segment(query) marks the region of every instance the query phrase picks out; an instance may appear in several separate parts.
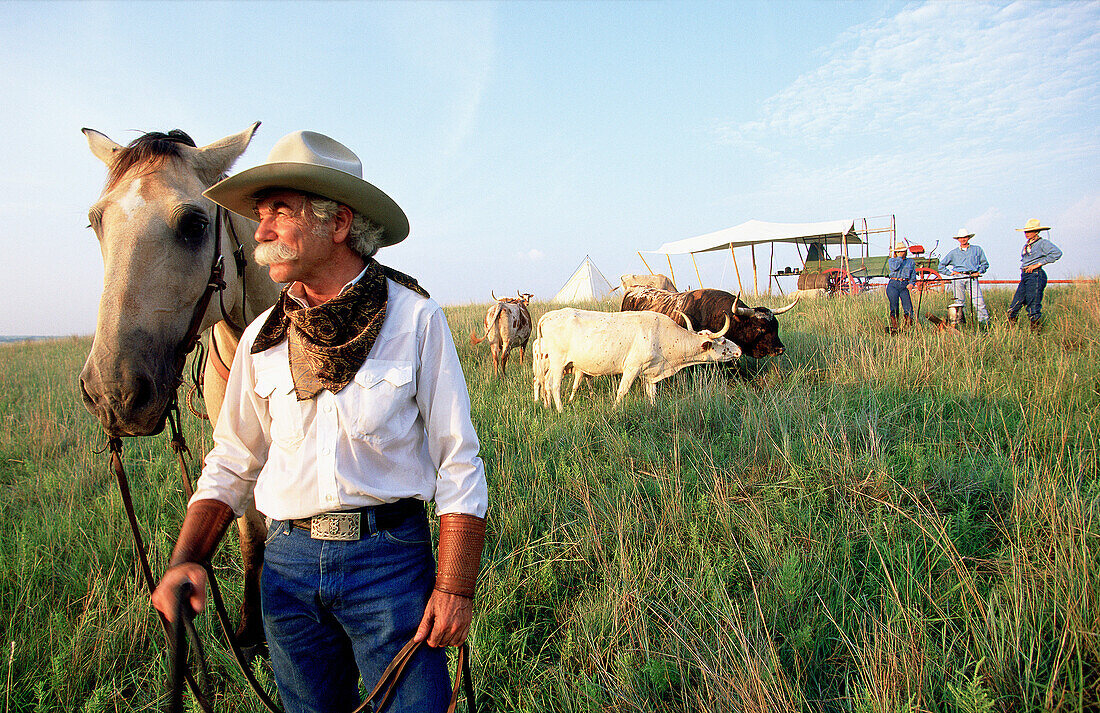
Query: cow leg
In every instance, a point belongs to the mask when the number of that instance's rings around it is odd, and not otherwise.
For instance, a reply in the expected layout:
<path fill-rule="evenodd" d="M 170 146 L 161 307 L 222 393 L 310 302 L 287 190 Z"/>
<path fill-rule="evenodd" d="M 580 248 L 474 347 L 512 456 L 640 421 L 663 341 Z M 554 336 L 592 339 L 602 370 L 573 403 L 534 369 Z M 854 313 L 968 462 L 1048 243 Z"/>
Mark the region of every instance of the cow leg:
<path fill-rule="evenodd" d="M 243 596 L 239 614 L 239 623 L 235 634 L 242 649 L 250 659 L 261 651 L 265 641 L 263 629 L 260 599 L 260 577 L 262 568 L 267 527 L 264 518 L 255 508 L 254 504 L 250 504 L 244 515 L 237 520 L 239 533 L 244 577 Z"/>
<path fill-rule="evenodd" d="M 616 393 L 616 403 L 620 402 L 627 394 L 640 372 L 640 369 L 625 370 Z"/>
<path fill-rule="evenodd" d="M 581 383 L 585 381 L 586 377 L 585 373 L 578 370 L 574 369 L 574 378 L 571 393 L 569 398 L 569 402 L 572 403 Z"/>
<path fill-rule="evenodd" d="M 645 392 L 651 404 L 655 403 L 656 391 L 656 382 L 645 379 L 644 384 Z"/>
<path fill-rule="evenodd" d="M 592 389 L 592 382 L 594 378 L 591 374 L 586 374 L 581 371 L 576 371 L 574 368 L 573 373 L 573 390 L 569 396 L 569 403 L 573 404 L 573 397 L 576 396 L 576 390 L 581 387 L 581 384 L 588 384 L 588 396 L 591 396 L 595 393 Z"/>
<path fill-rule="evenodd" d="M 563 404 L 561 399 L 560 388 L 564 372 L 564 365 L 556 364 L 552 364 L 550 370 L 550 389 L 556 409 L 559 413 L 563 411 Z"/>
<path fill-rule="evenodd" d="M 501 375 L 504 376 L 506 375 L 506 365 L 511 348 L 511 344 L 506 341 L 502 347 L 501 368 Z"/>
<path fill-rule="evenodd" d="M 494 375 L 495 374 L 499 373 L 499 369 L 500 351 L 499 347 L 495 342 L 491 346 L 491 355 Z"/>

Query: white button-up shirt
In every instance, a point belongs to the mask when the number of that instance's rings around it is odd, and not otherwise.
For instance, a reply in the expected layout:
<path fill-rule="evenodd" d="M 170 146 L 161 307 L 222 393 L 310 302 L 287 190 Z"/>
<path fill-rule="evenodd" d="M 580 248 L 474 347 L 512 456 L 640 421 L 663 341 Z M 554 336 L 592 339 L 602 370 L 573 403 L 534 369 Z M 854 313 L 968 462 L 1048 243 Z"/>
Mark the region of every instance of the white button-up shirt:
<path fill-rule="evenodd" d="M 244 332 L 233 363 L 223 405 L 214 433 L 214 448 L 209 452 L 192 500 L 215 499 L 228 503 L 239 517 L 253 495 L 258 511 L 277 520 L 305 518 L 321 513 L 414 498 L 436 502 L 436 514 L 463 513 L 484 517 L 487 509 L 487 490 L 478 439 L 471 423 L 469 395 L 449 327 L 439 305 L 388 279 L 387 314 L 373 347 L 352 381 L 336 394 L 324 389 L 311 400 L 297 401 L 290 370 L 287 340 L 253 356 L 251 347 L 270 310 L 259 317 Z"/>

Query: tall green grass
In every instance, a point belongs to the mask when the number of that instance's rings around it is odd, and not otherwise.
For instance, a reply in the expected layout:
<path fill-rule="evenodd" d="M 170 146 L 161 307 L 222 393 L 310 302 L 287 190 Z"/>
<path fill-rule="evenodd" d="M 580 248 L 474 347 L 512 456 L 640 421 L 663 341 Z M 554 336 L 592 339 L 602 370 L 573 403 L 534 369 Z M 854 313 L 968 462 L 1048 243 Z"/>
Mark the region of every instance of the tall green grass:
<path fill-rule="evenodd" d="M 484 304 L 446 310 L 467 376 L 490 487 L 490 528 L 472 632 L 475 682 L 484 707 L 504 711 L 777 711 L 1080 711 L 1100 708 L 1100 540 L 1097 438 L 1100 426 L 1100 284 L 1047 291 L 1048 330 L 1042 335 L 997 324 L 989 333 L 939 333 L 923 326 L 897 336 L 887 335 L 881 294 L 805 303 L 782 317 L 783 356 L 684 372 L 659 384 L 657 405 L 648 404 L 639 386 L 621 406 L 613 406 L 616 379 L 599 379 L 560 415 L 532 401 L 530 362 L 511 361 L 506 378 L 493 377 L 487 349 L 468 343 L 484 316 Z M 159 710 L 165 703 L 167 673 L 162 638 L 138 576 L 121 506 L 95 424 L 78 402 L 76 379 L 89 339 L 0 346 L 0 514 L 0 610 L 3 710 Z M 174 457 L 160 438 L 127 440 L 126 464 L 158 572 L 164 565 L 183 513 Z M 220 709 L 259 712 L 204 616 Z M 235 545 L 228 540 L 215 562 L 235 592 Z M 198 455 L 210 444 L 202 422 L 186 417 L 187 437 Z M 993 314 L 1003 314 L 1010 293 L 993 290 L 987 297 Z M 922 311 L 945 311 L 946 296 L 926 294 Z M 553 306 L 535 304 L 534 318 Z"/>

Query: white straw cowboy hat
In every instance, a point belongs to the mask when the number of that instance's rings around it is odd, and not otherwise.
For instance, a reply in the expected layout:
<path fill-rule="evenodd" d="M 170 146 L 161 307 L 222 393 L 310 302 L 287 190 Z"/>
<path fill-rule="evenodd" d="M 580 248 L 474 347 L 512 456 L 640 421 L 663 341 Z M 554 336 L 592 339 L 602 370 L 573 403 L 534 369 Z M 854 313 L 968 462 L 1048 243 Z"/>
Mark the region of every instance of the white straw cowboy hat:
<path fill-rule="evenodd" d="M 265 163 L 224 179 L 204 192 L 209 199 L 231 211 L 251 219 L 257 219 L 254 197 L 257 192 L 270 188 L 284 188 L 312 193 L 341 203 L 362 214 L 384 229 L 380 247 L 393 245 L 405 239 L 409 232 L 409 223 L 403 210 L 384 192 L 362 179 L 362 162 L 349 148 L 329 137 L 312 131 L 297 131 L 282 138 L 274 145 Z"/>
<path fill-rule="evenodd" d="M 975 234 L 972 232 L 968 232 L 964 229 L 961 228 L 958 232 L 954 237 L 954 239 L 969 238 L 974 237 Z"/>
<path fill-rule="evenodd" d="M 1042 226 L 1039 220 L 1035 218 L 1032 218 L 1027 221 L 1024 228 L 1018 228 L 1015 230 L 1022 232 L 1035 232 L 1039 231 L 1050 230 L 1050 228 L 1046 226 Z"/>
<path fill-rule="evenodd" d="M 908 248 L 905 242 L 901 241 L 896 241 L 891 249 L 890 253 L 899 252 L 907 252 Z"/>

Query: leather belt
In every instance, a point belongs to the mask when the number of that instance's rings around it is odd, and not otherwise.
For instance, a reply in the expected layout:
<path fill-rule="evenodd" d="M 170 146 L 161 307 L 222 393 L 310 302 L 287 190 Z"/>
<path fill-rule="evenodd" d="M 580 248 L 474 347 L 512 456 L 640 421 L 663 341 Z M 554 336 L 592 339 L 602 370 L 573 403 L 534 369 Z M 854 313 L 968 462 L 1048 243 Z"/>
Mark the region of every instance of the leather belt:
<path fill-rule="evenodd" d="M 414 498 L 406 498 L 394 502 L 373 506 L 367 506 L 352 510 L 324 513 L 308 518 L 290 520 L 294 527 L 309 531 L 312 539 L 336 541 L 355 541 L 373 533 L 369 528 L 370 516 L 373 513 L 374 531 L 392 529 L 398 526 L 410 517 L 424 513 L 424 502 Z"/>

